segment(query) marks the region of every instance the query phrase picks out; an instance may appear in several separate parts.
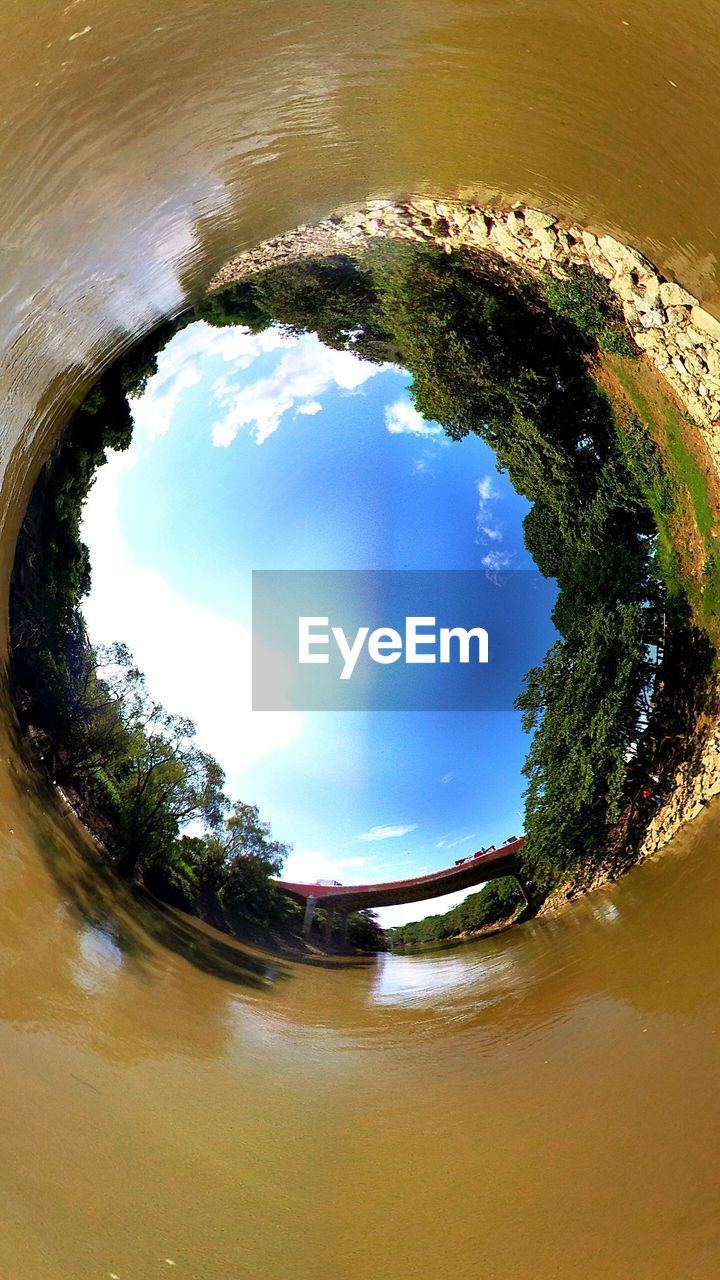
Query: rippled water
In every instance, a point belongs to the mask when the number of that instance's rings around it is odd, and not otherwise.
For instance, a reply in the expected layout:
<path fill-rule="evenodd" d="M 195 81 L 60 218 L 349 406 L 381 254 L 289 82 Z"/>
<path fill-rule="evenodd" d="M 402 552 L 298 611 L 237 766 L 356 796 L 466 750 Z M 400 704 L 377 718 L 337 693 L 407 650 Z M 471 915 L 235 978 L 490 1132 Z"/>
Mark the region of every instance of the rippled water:
<path fill-rule="evenodd" d="M 661 860 L 574 907 L 565 917 L 442 955 L 314 968 L 243 953 L 211 935 L 203 946 L 180 921 L 136 914 L 74 852 L 83 839 L 25 774 L 5 713 L 0 729 L 0 1274 L 37 1280 L 164 1275 L 257 1280 L 395 1278 L 716 1277 L 720 1263 L 720 1045 L 720 813 L 713 809 Z M 719 36 L 716 5 L 576 0 L 403 0 L 395 5 L 198 0 L 7 1 L 0 19 L 0 393 L 0 585 L 4 589 L 28 489 L 73 398 L 113 353 L 194 294 L 230 253 L 349 201 L 408 191 L 522 196 L 630 239 L 712 304 L 717 301 Z"/>

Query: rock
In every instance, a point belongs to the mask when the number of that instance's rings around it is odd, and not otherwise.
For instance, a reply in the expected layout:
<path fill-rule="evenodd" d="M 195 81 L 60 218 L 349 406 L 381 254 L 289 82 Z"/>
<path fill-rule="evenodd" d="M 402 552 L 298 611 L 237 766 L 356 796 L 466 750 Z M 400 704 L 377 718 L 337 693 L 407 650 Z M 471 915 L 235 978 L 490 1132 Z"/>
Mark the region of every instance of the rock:
<path fill-rule="evenodd" d="M 698 423 L 707 423 L 708 419 L 708 412 L 706 407 L 702 400 L 690 390 L 686 390 L 684 393 L 685 406 Z"/>
<path fill-rule="evenodd" d="M 688 338 L 693 346 L 705 348 L 707 343 L 707 338 L 691 325 L 688 325 L 685 331 Z M 703 349 L 703 358 L 705 358 L 706 353 Z"/>
<path fill-rule="evenodd" d="M 702 378 L 704 371 L 704 367 L 694 354 L 690 349 L 683 358 L 686 368 L 698 379 Z"/>
<path fill-rule="evenodd" d="M 660 310 L 652 310 L 643 313 L 640 317 L 640 322 L 645 329 L 656 328 L 662 328 L 665 323 L 665 314 Z"/>
<path fill-rule="evenodd" d="M 657 306 L 657 297 L 654 302 L 647 298 L 646 294 L 641 294 L 634 290 L 632 295 L 632 299 L 640 313 L 645 313 L 654 312 L 662 309 Z"/>
<path fill-rule="evenodd" d="M 682 287 L 676 283 L 672 282 L 665 282 L 659 285 L 660 299 L 664 306 L 682 306 L 691 307 L 696 304 L 696 299 Z"/>
<path fill-rule="evenodd" d="M 588 249 L 588 255 L 592 268 L 599 274 L 609 281 L 616 275 L 616 267 L 608 261 L 604 254 L 600 250 L 598 247 Z"/>
<path fill-rule="evenodd" d="M 581 266 L 590 270 L 587 252 L 581 242 L 577 241 L 570 249 L 570 259 L 573 264 Z"/>
<path fill-rule="evenodd" d="M 654 274 L 647 277 L 644 286 L 644 297 L 650 309 L 658 307 L 661 302 L 660 283 L 658 279 Z M 663 302 L 664 307 L 668 305 Z"/>
<path fill-rule="evenodd" d="M 555 224 L 555 218 L 538 210 L 527 207 L 524 211 L 524 220 L 527 227 L 534 231 L 538 231 L 547 230 Z"/>
<path fill-rule="evenodd" d="M 435 202 L 421 197 L 415 197 L 407 206 L 408 212 L 415 218 L 421 219 L 428 216 L 432 218 L 435 216 Z"/>
<path fill-rule="evenodd" d="M 635 341 L 639 348 L 647 352 L 654 348 L 657 339 L 656 334 L 651 331 L 638 330 L 633 336 Z"/>
<path fill-rule="evenodd" d="M 612 290 L 624 301 L 631 301 L 640 309 L 635 289 L 634 283 L 629 273 L 622 272 L 615 275 L 609 282 Z"/>
<path fill-rule="evenodd" d="M 504 255 L 509 257 L 512 261 L 517 261 L 519 245 L 517 239 L 508 229 L 504 223 L 496 223 L 488 230 L 488 238 L 491 244 Z"/>
<path fill-rule="evenodd" d="M 694 327 L 716 340 L 720 341 L 720 321 L 715 317 L 698 305 L 693 305 L 691 313 L 691 320 Z"/>
<path fill-rule="evenodd" d="M 653 274 L 647 263 L 637 251 L 606 235 L 598 238 L 598 246 L 610 263 L 615 264 L 616 271 L 623 267 L 631 271 L 635 271 L 643 277 Z"/>
<path fill-rule="evenodd" d="M 491 229 L 483 218 L 471 219 L 466 229 L 466 234 L 473 242 L 486 244 L 489 238 Z"/>
<path fill-rule="evenodd" d="M 547 229 L 538 232 L 536 237 L 543 253 L 546 258 L 551 258 L 557 247 L 557 237 L 555 232 L 551 229 Z"/>
<path fill-rule="evenodd" d="M 677 327 L 683 327 L 687 325 L 690 313 L 688 309 L 684 307 L 677 307 L 669 306 L 667 310 L 668 321 Z"/>

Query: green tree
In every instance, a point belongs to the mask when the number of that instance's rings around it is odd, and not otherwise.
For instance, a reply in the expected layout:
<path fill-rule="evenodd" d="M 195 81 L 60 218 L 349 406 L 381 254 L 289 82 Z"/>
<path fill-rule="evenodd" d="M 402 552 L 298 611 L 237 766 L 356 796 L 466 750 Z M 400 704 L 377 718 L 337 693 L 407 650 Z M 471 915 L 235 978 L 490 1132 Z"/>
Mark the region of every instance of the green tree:
<path fill-rule="evenodd" d="M 272 838 L 270 825 L 262 820 L 257 806 L 237 801 L 219 823 L 214 823 L 204 841 L 196 862 L 199 883 L 203 891 L 217 896 L 224 908 L 235 914 L 264 919 L 278 909 L 278 895 L 269 877 L 278 875 L 291 847 Z"/>
<path fill-rule="evenodd" d="M 526 840 L 522 859 L 534 882 L 548 890 L 564 874 L 597 857 L 612 824 L 619 818 L 625 798 L 629 746 L 637 736 L 640 700 L 649 676 L 644 647 L 646 622 L 641 604 L 618 604 L 611 610 L 596 604 L 582 629 L 570 640 L 559 640 L 550 650 L 543 665 L 532 670 L 515 705 L 523 711 L 523 727 L 534 734 L 524 771 L 529 780 L 526 796 Z"/>

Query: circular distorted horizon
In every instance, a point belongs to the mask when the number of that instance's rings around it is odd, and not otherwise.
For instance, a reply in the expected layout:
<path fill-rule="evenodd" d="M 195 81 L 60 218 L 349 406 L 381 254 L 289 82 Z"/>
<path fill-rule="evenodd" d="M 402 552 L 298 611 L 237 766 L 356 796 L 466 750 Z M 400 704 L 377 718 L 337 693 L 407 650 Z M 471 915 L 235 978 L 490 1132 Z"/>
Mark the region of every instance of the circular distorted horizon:
<path fill-rule="evenodd" d="M 450 854 L 502 843 L 520 823 L 521 770 L 527 778 L 529 882 L 545 890 L 577 861 L 594 863 L 621 818 L 632 777 L 653 768 L 639 708 L 657 678 L 647 663 L 668 589 L 670 569 L 657 558 L 659 447 L 635 410 L 642 390 L 631 318 L 697 307 L 630 250 L 607 238 L 584 235 L 532 210 L 494 211 L 380 202 L 361 218 L 330 219 L 303 238 L 299 254 L 292 235 L 231 264 L 196 312 L 166 326 L 107 371 L 69 426 L 88 452 L 83 474 L 62 481 L 78 497 L 108 445 L 121 450 L 91 491 L 86 524 L 95 557 L 105 557 L 86 610 L 97 641 L 129 640 L 163 702 L 197 720 L 205 747 L 220 755 L 236 794 L 250 790 L 285 845 L 300 842 L 286 863 L 286 880 L 311 880 L 342 871 L 349 882 L 404 878 L 437 870 Z M 380 710 L 352 726 L 287 710 L 253 713 L 238 695 L 251 648 L 245 579 L 251 569 L 484 569 L 489 572 L 528 567 L 532 557 L 543 578 L 559 584 L 550 624 L 546 602 L 533 622 L 535 642 L 526 689 L 513 689 L 523 722 L 508 704 L 510 730 L 479 728 L 479 717 L 437 719 L 415 713 L 410 734 Z M 570 781 L 548 766 L 549 744 L 572 731 L 586 742 L 591 771 Z M 79 602 L 90 581 L 80 544 L 69 585 Z M 595 726 L 603 698 L 617 704 L 600 734 L 588 733 L 577 713 Z M 368 239 L 363 253 L 349 252 L 348 226 Z M 478 252 L 476 226 L 482 225 L 491 251 Z M 549 693 L 562 672 L 567 697 Z M 395 783 L 388 787 L 388 760 L 396 762 Z M 635 301 L 620 302 L 631 281 Z M 569 806 L 568 786 L 583 799 Z"/>
<path fill-rule="evenodd" d="M 252 712 L 250 705 L 251 569 L 334 570 L 431 571 L 515 568 L 529 574 L 532 563 L 522 542 L 522 520 L 529 507 L 495 469 L 494 453 L 476 437 L 454 445 L 412 406 L 407 372 L 322 345 L 315 337 L 197 325 L 176 336 L 159 359 L 159 370 L 135 405 L 133 446 L 100 472 L 89 499 L 83 530 L 94 566 L 93 587 L 84 612 L 95 642 L 123 638 L 164 704 L 192 716 L 202 744 L 222 761 L 234 793 L 253 799 L 272 822 L 274 834 L 295 846 L 282 871 L 283 880 L 382 881 L 427 873 L 506 837 L 521 826 L 521 766 L 527 743 L 511 704 L 527 667 L 540 660 L 553 637 L 547 593 L 538 595 L 528 649 L 504 715 L 488 718 L 414 711 L 392 718 L 368 707 L 365 713 Z M 493 797 L 478 820 L 474 780 L 479 771 Z M 394 760 L 392 795 L 385 780 L 388 757 Z M 471 770 L 457 767 L 459 754 L 475 761 Z"/>
<path fill-rule="evenodd" d="M 714 138 L 720 34 L 712 6 L 494 3 L 378 5 L 41 0 L 3 5 L 0 344 L 5 716 L 0 725 L 2 1156 L 0 1164 L 0 1275 L 35 1280 L 198 1278 L 349 1280 L 486 1276 L 520 1280 L 711 1279 L 719 1261 L 715 1145 L 720 994 L 713 981 L 720 905 L 720 609 L 720 278 Z M 322 709 L 322 664 L 306 664 L 307 685 L 286 667 L 287 617 L 278 610 L 277 642 L 251 623 L 251 571 L 266 603 L 276 574 L 362 573 L 367 589 L 346 616 L 313 594 L 302 617 L 327 616 L 327 664 L 347 693 L 339 710 Z M 413 664 L 420 606 L 382 584 L 400 572 L 464 578 L 447 617 L 434 597 L 436 666 L 450 705 L 429 711 L 431 665 Z M 496 710 L 461 709 L 464 642 L 494 683 L 512 625 L 528 650 Z M 522 576 L 527 584 L 503 612 L 481 602 L 472 641 L 473 576 Z M 374 924 L 362 886 L 403 882 Z M 254 712 L 249 678 L 255 630 L 268 665 Z M 423 900 L 427 877 L 448 875 L 462 901 Z M 384 699 L 352 710 L 366 683 Z M 424 706 L 396 707 L 421 686 Z"/>

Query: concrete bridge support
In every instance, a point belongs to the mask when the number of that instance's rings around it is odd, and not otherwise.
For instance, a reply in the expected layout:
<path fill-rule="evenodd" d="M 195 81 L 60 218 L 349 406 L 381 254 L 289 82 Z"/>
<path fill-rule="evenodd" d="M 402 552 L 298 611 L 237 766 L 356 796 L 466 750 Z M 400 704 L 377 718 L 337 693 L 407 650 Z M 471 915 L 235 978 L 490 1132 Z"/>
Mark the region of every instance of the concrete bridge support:
<path fill-rule="evenodd" d="M 312 927 L 317 901 L 316 897 L 311 895 L 307 897 L 303 925 L 303 934 L 305 938 L 309 937 Z"/>
<path fill-rule="evenodd" d="M 526 906 L 524 908 L 520 918 L 525 919 L 534 915 L 542 904 L 544 900 L 545 895 L 541 893 L 529 878 L 522 873 L 515 873 L 515 878 L 525 899 Z"/>

